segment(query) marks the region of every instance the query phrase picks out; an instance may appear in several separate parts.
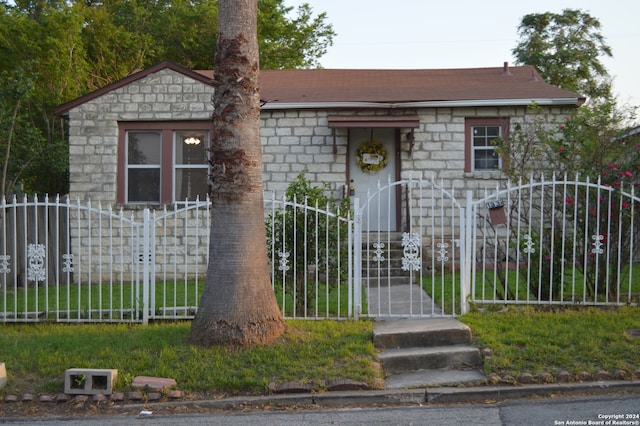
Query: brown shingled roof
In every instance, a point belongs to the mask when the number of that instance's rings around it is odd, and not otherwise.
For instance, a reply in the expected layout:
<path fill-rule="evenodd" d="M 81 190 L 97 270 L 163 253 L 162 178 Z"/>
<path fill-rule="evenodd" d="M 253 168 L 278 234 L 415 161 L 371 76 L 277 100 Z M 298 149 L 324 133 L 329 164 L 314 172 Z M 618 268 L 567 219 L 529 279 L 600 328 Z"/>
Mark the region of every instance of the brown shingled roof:
<path fill-rule="evenodd" d="M 268 101 L 268 107 L 278 108 L 278 104 L 288 104 L 288 108 L 304 108 L 303 104 L 324 103 L 329 107 L 331 103 L 377 103 L 381 104 L 423 102 L 488 101 L 519 100 L 524 104 L 528 100 L 561 99 L 570 104 L 579 104 L 585 99 L 576 94 L 545 83 L 533 67 L 525 66 L 507 68 L 506 63 L 504 67 L 487 68 L 395 70 L 347 69 L 262 70 L 260 74 L 261 98 Z M 76 106 L 163 69 L 167 68 L 201 81 L 205 84 L 212 84 L 213 71 L 193 71 L 169 62 L 162 62 L 139 72 L 135 72 L 116 82 L 59 106 L 55 109 L 56 114 L 63 115 Z"/>
<path fill-rule="evenodd" d="M 505 67 L 491 68 L 399 70 L 339 69 L 325 69 L 261 71 L 261 95 L 262 99 L 284 103 L 331 102 L 379 102 L 388 103 L 440 101 L 567 98 L 580 98 L 576 94 L 545 83 L 535 69 L 531 66 L 510 67 L 505 74 Z"/>

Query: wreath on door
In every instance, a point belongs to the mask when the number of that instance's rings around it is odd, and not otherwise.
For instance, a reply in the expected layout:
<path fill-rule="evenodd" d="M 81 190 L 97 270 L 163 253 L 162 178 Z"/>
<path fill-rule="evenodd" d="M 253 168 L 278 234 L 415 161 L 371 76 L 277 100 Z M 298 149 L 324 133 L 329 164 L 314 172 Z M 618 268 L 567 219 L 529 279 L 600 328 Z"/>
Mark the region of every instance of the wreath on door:
<path fill-rule="evenodd" d="M 356 152 L 356 156 L 358 157 L 358 165 L 364 173 L 377 173 L 387 165 L 388 161 L 388 156 L 387 151 L 383 144 L 372 139 L 371 141 L 365 142 L 360 145 Z"/>

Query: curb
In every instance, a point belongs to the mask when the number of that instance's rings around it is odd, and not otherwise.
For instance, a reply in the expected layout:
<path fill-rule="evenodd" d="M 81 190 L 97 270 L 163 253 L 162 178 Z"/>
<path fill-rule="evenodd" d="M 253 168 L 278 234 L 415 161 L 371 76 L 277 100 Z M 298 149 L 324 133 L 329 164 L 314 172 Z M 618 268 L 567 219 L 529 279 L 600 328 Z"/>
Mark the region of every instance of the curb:
<path fill-rule="evenodd" d="M 470 403 L 487 402 L 493 403 L 533 397 L 564 397 L 586 395 L 610 395 L 623 393 L 640 394 L 640 380 L 632 381 L 605 381 L 585 383 L 547 384 L 506 387 L 493 386 L 489 387 L 452 387 L 388 390 L 342 391 L 286 395 L 251 396 L 232 397 L 216 400 L 177 401 L 140 404 L 129 404 L 121 407 L 134 410 L 139 409 L 166 408 L 180 406 L 216 410 L 226 410 L 273 407 L 319 408 L 392 406 L 409 405 Z"/>

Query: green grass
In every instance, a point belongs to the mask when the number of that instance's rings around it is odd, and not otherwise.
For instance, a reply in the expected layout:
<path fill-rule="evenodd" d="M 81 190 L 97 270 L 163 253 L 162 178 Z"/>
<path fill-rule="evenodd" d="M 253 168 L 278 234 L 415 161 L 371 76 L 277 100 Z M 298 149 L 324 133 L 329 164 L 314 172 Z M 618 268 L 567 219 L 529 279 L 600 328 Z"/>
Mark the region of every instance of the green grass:
<path fill-rule="evenodd" d="M 205 349 L 187 344 L 190 322 L 155 323 L 147 326 L 115 324 L 36 324 L 0 325 L 0 357 L 6 365 L 9 382 L 0 394 L 27 392 L 63 392 L 64 371 L 69 368 L 116 368 L 119 372 L 115 390 L 128 390 L 134 377 L 139 375 L 175 378 L 181 390 L 193 392 L 207 392 L 215 394 L 266 393 L 270 382 L 296 381 L 317 383 L 345 378 L 361 381 L 374 385 L 375 371 L 373 365 L 375 354 L 372 342 L 372 323 L 368 321 L 288 321 L 285 335 L 274 344 L 233 351 L 222 347 Z"/>
<path fill-rule="evenodd" d="M 424 275 L 422 281 L 422 287 L 446 313 L 452 314 L 453 310 L 453 300 L 456 304 L 456 312 L 460 313 L 460 272 L 444 271 L 437 271 Z M 492 270 L 480 271 L 476 272 L 477 280 L 474 295 L 475 300 L 488 300 L 497 299 L 497 303 L 501 303 L 500 293 L 494 291 L 494 283 L 498 283 L 495 288 L 501 291 L 502 287 L 498 279 L 494 280 L 494 274 Z M 510 290 L 521 301 L 538 301 L 538 295 L 527 289 L 527 276 L 520 271 L 509 270 L 506 279 Z M 571 276 L 570 272 L 565 274 L 563 289 L 562 300 L 570 302 L 573 293 L 575 303 L 580 303 L 585 300 L 592 301 L 589 296 L 585 295 L 582 275 L 577 270 L 575 277 Z M 631 303 L 640 303 L 640 264 L 633 264 L 631 290 Z M 629 295 L 629 285 L 628 274 L 621 284 L 619 295 L 621 303 L 626 303 Z M 599 288 L 598 293 L 598 302 L 603 302 L 606 294 L 604 288 Z M 609 303 L 617 301 L 615 296 L 609 293 Z M 560 297 L 553 297 L 553 301 L 559 301 Z"/>
<path fill-rule="evenodd" d="M 535 374 L 546 372 L 555 374 L 561 370 L 567 370 L 574 379 L 584 370 L 593 376 L 601 370 L 612 372 L 619 369 L 631 374 L 640 368 L 640 338 L 633 338 L 624 332 L 629 329 L 640 328 L 640 307 L 602 308 L 569 308 L 547 309 L 521 308 L 514 307 L 498 312 L 473 312 L 459 318 L 472 329 L 475 344 L 482 348 L 491 349 L 491 357 L 485 361 L 484 373 L 510 374 L 515 377 L 524 372 Z"/>
<path fill-rule="evenodd" d="M 345 318 L 348 316 L 349 300 L 349 287 L 347 282 L 343 283 L 340 287 L 336 286 L 328 286 L 323 282 L 318 282 L 317 288 L 314 281 L 308 284 L 308 301 L 306 305 L 306 316 L 310 318 L 317 317 L 326 318 L 324 317 Z M 284 316 L 290 318 L 294 318 L 294 301 L 290 285 L 289 290 L 283 297 L 282 284 L 276 282 L 274 288 L 277 302 Z M 295 316 L 300 317 L 305 316 L 305 310 L 303 306 L 301 313 L 299 309 L 295 308 Z"/>
<path fill-rule="evenodd" d="M 54 286 L 23 287 L 5 292 L 0 288 L 0 311 L 15 312 L 18 318 L 23 318 L 26 313 L 46 313 L 46 319 L 55 320 L 57 311 L 63 318 L 80 319 L 96 319 L 103 318 L 128 320 L 133 315 L 140 317 L 140 301 L 141 289 L 136 284 L 128 283 L 123 284 L 68 285 Z M 316 290 L 315 286 L 310 286 L 310 295 L 306 314 L 310 317 L 335 317 L 345 318 L 348 314 L 348 285 L 330 286 L 328 293 L 326 283 L 319 282 Z M 192 281 L 169 281 L 155 283 L 155 307 L 197 307 L 205 283 Z M 283 299 L 281 284 L 276 283 L 274 287 L 278 304 L 286 317 L 293 317 L 293 300 L 290 294 L 285 294 Z M 193 315 L 193 311 L 178 310 L 176 315 Z M 305 312 L 296 311 L 297 318 L 304 316 Z M 162 315 L 161 309 L 157 309 L 156 313 Z M 108 315 L 110 310 L 114 311 L 113 316 Z"/>
<path fill-rule="evenodd" d="M 312 321 L 288 320 L 285 334 L 274 344 L 233 351 L 222 347 L 204 349 L 187 344 L 190 322 L 156 322 L 147 326 L 119 324 L 0 324 L 0 359 L 6 363 L 9 382 L 0 395 L 23 393 L 62 393 L 64 372 L 68 368 L 114 368 L 120 370 L 115 390 L 128 390 L 134 377 L 138 375 L 169 377 L 176 379 L 179 388 L 188 392 L 201 392 L 210 395 L 267 394 L 269 382 L 297 381 L 318 384 L 346 378 L 365 382 L 372 386 L 376 384 L 375 350 L 372 343 L 373 322 L 367 320 L 351 321 Z M 472 329 L 475 346 L 491 349 L 491 357 L 485 360 L 484 373 L 516 376 L 525 372 L 536 374 L 547 372 L 554 374 L 567 369 L 575 380 L 580 372 L 585 371 L 593 375 L 602 369 L 612 373 L 619 369 L 631 374 L 640 368 L 640 338 L 633 338 L 624 331 L 640 327 L 640 307 L 600 308 L 595 307 L 559 308 L 510 307 L 499 311 L 472 312 L 459 318 Z"/>

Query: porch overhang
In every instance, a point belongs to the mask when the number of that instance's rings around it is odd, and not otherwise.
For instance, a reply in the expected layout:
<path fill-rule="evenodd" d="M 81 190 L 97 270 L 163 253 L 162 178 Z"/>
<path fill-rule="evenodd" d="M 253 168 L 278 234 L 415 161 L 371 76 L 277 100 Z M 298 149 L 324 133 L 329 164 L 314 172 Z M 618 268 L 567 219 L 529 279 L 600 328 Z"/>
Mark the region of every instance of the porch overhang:
<path fill-rule="evenodd" d="M 373 116 L 328 116 L 328 127 L 332 129 L 333 143 L 333 153 L 337 154 L 337 148 L 335 130 L 337 128 L 411 128 L 410 134 L 411 148 L 413 147 L 413 128 L 419 128 L 420 120 L 418 115 L 405 115 L 391 116 L 387 115 Z"/>
<path fill-rule="evenodd" d="M 376 116 L 354 116 L 328 116 L 328 127 L 331 128 L 415 128 L 419 127 L 420 120 L 418 115 L 408 115 L 390 116 L 386 115 Z"/>

